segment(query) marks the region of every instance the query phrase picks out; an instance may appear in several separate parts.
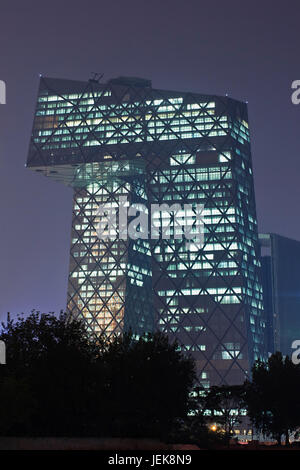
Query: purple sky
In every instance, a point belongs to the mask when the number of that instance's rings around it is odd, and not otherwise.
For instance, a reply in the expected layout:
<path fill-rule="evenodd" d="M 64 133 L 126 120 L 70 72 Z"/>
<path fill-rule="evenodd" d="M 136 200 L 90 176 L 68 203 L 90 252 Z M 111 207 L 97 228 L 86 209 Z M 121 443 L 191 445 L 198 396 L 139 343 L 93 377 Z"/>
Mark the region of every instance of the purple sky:
<path fill-rule="evenodd" d="M 40 72 L 45 76 L 87 80 L 93 71 L 104 73 L 104 80 L 121 75 L 137 76 L 151 79 L 155 88 L 170 89 L 222 95 L 226 93 L 237 99 L 248 100 L 258 218 L 260 231 L 271 231 L 300 240 L 300 220 L 299 216 L 300 188 L 299 180 L 300 168 L 300 106 L 293 105 L 290 98 L 292 80 L 300 79 L 299 58 L 300 1 L 276 2 L 266 0 L 243 2 L 239 1 L 165 0 L 89 0 L 31 1 L 2 0 L 0 8 L 0 79 L 5 81 L 7 86 L 7 105 L 0 105 L 0 207 L 1 211 L 0 306 L 0 318 L 4 318 L 9 310 L 13 315 L 34 309 L 57 312 L 65 308 L 70 236 L 72 190 L 24 168 L 26 161 Z"/>

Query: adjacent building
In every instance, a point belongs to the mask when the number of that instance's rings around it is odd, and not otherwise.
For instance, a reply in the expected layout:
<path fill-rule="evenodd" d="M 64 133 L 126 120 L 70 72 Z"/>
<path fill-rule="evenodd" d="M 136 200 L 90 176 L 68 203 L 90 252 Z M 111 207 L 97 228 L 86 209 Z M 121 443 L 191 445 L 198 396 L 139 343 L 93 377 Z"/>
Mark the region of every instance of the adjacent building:
<path fill-rule="evenodd" d="M 293 351 L 292 346 L 293 341 L 300 340 L 300 242 L 286 237 L 271 233 L 259 234 L 259 238 L 261 246 L 262 273 L 264 302 L 267 324 L 268 351 L 272 353 L 279 350 L 284 355 L 291 357 Z"/>
<path fill-rule="evenodd" d="M 27 167 L 73 188 L 74 194 L 68 301 L 68 310 L 70 314 L 85 321 L 91 334 L 112 336 L 132 328 L 136 335 L 159 329 L 178 341 L 181 349 L 192 354 L 196 361 L 199 379 L 203 387 L 224 383 L 241 383 L 249 374 L 254 359 L 265 357 L 265 320 L 263 310 L 261 271 L 247 110 L 247 104 L 228 97 L 153 89 L 150 80 L 122 76 L 104 83 L 93 80 L 85 82 L 41 77 Z M 122 237 L 117 231 L 114 237 L 101 240 L 97 235 L 99 220 L 99 206 L 105 205 L 118 213 L 121 200 L 126 200 L 126 206 L 146 207 L 148 216 L 153 203 L 159 205 L 156 222 L 160 236 L 154 237 L 142 230 L 139 238 Z M 204 231 L 204 244 L 200 247 L 178 236 L 174 215 L 167 208 L 174 204 L 190 205 L 189 219 L 193 218 L 197 205 L 203 205 Z M 169 230 L 169 238 L 161 237 L 163 227 Z"/>

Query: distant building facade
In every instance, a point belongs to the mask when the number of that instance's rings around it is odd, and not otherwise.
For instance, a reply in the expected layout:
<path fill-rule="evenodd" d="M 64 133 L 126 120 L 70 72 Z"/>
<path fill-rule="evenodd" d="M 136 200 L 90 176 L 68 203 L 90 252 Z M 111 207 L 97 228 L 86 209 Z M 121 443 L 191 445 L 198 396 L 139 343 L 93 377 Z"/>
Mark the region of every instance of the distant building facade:
<path fill-rule="evenodd" d="M 270 233 L 268 234 L 259 234 L 259 238 L 262 252 L 262 272 L 265 312 L 267 319 L 268 352 L 279 351 L 291 357 L 292 351 L 291 346 L 294 340 L 300 340 L 300 242 L 277 234 Z"/>

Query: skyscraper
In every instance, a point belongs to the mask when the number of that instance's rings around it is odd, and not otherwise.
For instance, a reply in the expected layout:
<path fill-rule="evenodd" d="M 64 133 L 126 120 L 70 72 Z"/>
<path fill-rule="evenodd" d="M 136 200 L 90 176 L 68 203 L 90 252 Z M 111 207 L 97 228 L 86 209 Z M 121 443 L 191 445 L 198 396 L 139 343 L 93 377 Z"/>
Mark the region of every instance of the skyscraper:
<path fill-rule="evenodd" d="M 138 335 L 158 328 L 180 343 L 180 347 L 193 355 L 196 361 L 200 383 L 205 387 L 222 383 L 240 383 L 249 374 L 251 365 L 256 358 L 264 356 L 265 321 L 263 313 L 259 250 L 247 112 L 246 104 L 227 97 L 153 89 L 150 80 L 128 77 L 121 77 L 102 84 L 95 79 L 87 82 L 41 78 L 28 161 L 28 167 L 74 188 L 74 198 L 68 298 L 68 310 L 73 316 L 84 319 L 92 334 L 117 334 L 130 328 Z M 156 225 L 169 230 L 170 238 L 142 235 L 135 239 L 117 236 L 104 240 L 97 237 L 98 208 L 104 205 L 118 211 L 121 197 L 127 200 L 126 204 L 147 207 L 158 204 L 161 209 L 156 216 Z M 189 204 L 191 218 L 197 204 L 203 204 L 204 230 L 204 245 L 200 247 L 177 237 L 174 217 L 163 204 Z"/>
<path fill-rule="evenodd" d="M 300 340 L 300 242 L 277 234 L 270 233 L 258 234 L 262 252 L 262 261 L 264 308 L 268 326 L 267 330 L 268 334 L 268 351 L 272 353 L 279 350 L 284 355 L 291 357 L 293 351 L 292 344 L 295 340 Z"/>

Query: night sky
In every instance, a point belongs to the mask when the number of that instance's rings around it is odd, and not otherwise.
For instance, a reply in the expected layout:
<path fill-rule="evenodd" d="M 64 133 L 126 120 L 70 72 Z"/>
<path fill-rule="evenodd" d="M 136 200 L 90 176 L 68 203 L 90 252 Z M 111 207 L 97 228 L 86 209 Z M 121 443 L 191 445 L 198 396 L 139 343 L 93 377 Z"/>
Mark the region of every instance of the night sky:
<path fill-rule="evenodd" d="M 47 312 L 57 312 L 65 308 L 69 254 L 72 202 L 72 190 L 25 168 L 40 74 L 51 77 L 88 80 L 93 72 L 104 73 L 103 81 L 122 75 L 135 76 L 151 79 L 154 88 L 223 95 L 227 93 L 234 98 L 248 102 L 259 231 L 273 232 L 300 240 L 300 225 L 299 212 L 300 190 L 299 178 L 300 168 L 300 106 L 291 103 L 291 82 L 300 78 L 299 56 L 300 14 L 300 2 L 292 0 L 279 2 L 260 0 L 242 1 L 162 0 L 98 0 L 0 1 L 0 79 L 7 83 L 7 105 L 0 105 L 0 207 L 1 211 L 0 304 L 0 318 L 5 318 L 8 311 L 13 315 L 35 309 Z"/>

